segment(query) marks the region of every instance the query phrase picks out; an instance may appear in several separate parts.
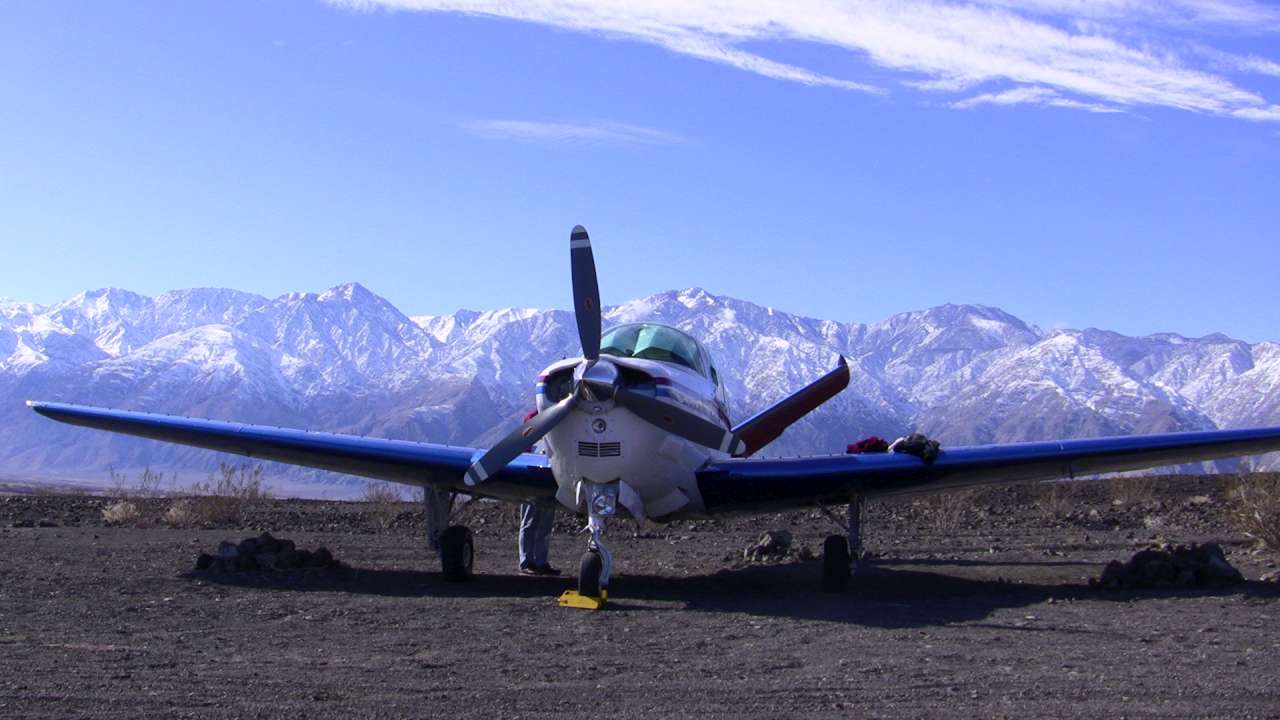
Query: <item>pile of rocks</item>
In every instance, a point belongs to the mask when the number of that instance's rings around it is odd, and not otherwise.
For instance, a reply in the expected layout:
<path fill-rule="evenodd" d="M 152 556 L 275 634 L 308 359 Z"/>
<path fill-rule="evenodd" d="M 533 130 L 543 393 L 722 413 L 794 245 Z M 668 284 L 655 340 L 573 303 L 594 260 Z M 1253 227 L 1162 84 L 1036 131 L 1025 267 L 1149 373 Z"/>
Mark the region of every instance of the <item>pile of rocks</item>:
<path fill-rule="evenodd" d="M 288 570 L 306 568 L 333 568 L 341 565 L 327 548 L 321 547 L 314 551 L 297 548 L 292 540 L 274 538 L 270 533 L 264 532 L 261 536 L 245 538 L 239 542 L 223 541 L 214 555 L 203 553 L 196 560 L 196 570 L 215 574 L 261 570 Z"/>
<path fill-rule="evenodd" d="M 1127 562 L 1112 561 L 1104 569 L 1100 577 L 1090 582 L 1090 586 L 1107 590 L 1218 587 L 1245 582 L 1242 574 L 1227 561 L 1220 546 L 1212 543 L 1197 545 L 1163 545 L 1158 548 L 1143 550 L 1137 553 Z"/>
<path fill-rule="evenodd" d="M 12 528 L 30 528 L 39 527 L 44 528 L 60 526 L 57 521 L 47 518 L 37 518 L 30 515 L 26 515 L 10 523 Z"/>
<path fill-rule="evenodd" d="M 755 544 L 743 549 L 743 559 L 749 562 L 763 562 L 773 560 L 780 560 L 786 558 L 791 553 L 793 542 L 793 534 L 786 530 L 771 530 L 765 532 Z"/>

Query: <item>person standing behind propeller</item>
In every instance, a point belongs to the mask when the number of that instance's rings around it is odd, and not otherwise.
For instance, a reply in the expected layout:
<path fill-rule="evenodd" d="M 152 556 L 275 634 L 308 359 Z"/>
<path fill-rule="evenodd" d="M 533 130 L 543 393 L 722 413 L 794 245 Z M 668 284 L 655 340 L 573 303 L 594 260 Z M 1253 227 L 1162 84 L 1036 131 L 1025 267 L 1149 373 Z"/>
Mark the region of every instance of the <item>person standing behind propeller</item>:
<path fill-rule="evenodd" d="M 521 508 L 521 516 L 518 540 L 519 564 L 519 573 L 527 575 L 560 575 L 560 571 L 549 564 L 548 558 L 551 538 L 555 515 L 555 505 L 548 503 L 522 503 Z M 537 415 L 537 410 L 533 410 L 524 417 L 522 424 L 527 422 Z M 535 447 L 529 448 L 530 453 L 540 451 Z"/>

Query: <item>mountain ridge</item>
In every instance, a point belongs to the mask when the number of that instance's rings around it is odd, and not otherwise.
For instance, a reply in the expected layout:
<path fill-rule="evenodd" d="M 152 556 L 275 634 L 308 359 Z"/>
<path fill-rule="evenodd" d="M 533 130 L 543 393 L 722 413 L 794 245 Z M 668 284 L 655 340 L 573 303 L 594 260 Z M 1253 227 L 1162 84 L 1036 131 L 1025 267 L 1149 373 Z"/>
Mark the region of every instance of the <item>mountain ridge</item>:
<path fill-rule="evenodd" d="M 150 297 L 113 287 L 87 291 L 49 306 L 7 300 L 0 304 L 0 473 L 103 474 L 105 466 L 208 469 L 227 457 L 213 453 L 53 425 L 24 408 L 25 399 L 54 400 L 483 447 L 505 434 L 532 402 L 532 380 L 546 364 L 579 352 L 572 314 L 558 309 L 503 308 L 411 317 L 360 283 L 350 282 L 318 292 L 295 292 L 272 298 L 220 287 L 176 290 Z M 1097 328 L 1045 330 L 992 306 L 953 303 L 900 313 L 870 324 L 800 316 L 695 287 L 658 293 L 605 308 L 605 324 L 646 319 L 675 325 L 702 339 L 716 360 L 730 397 L 732 417 L 744 418 L 828 371 L 843 353 L 852 370 L 851 387 L 766 449 L 765 454 L 793 455 L 841 451 L 845 443 L 867 434 L 894 435 L 920 428 L 950 445 L 1280 424 L 1280 343 L 1247 343 L 1215 332 L 1198 339 L 1165 332 L 1135 337 Z M 347 478 L 274 468 L 330 483 L 347 483 Z"/>

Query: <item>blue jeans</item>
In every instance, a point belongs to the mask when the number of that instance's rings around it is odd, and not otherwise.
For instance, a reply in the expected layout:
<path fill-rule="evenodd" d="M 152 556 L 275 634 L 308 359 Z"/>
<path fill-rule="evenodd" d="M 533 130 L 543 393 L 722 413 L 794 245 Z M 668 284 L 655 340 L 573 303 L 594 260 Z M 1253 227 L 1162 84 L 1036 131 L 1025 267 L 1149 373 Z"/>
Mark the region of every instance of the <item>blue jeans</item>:
<path fill-rule="evenodd" d="M 521 505 L 521 518 L 518 543 L 520 565 L 525 566 L 540 567 L 547 564 L 552 530 L 555 514 L 555 505 L 526 503 Z"/>

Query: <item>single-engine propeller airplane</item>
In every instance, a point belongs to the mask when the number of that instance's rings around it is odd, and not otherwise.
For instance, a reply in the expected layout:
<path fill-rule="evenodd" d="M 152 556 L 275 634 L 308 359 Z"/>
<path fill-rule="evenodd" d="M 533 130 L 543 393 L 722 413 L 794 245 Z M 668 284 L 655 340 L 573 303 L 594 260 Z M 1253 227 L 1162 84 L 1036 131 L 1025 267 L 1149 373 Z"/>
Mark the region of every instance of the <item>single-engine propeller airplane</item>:
<path fill-rule="evenodd" d="M 613 562 L 605 541 L 607 521 L 616 515 L 664 521 L 681 518 L 845 505 L 844 534 L 827 537 L 823 550 L 822 577 L 824 589 L 843 589 L 861 549 L 861 511 L 863 498 L 896 494 L 936 492 L 984 484 L 1058 478 L 1280 451 L 1280 427 L 946 448 L 931 463 L 907 453 L 852 454 L 780 459 L 751 458 L 789 426 L 847 387 L 851 373 L 843 356 L 827 375 L 736 425 L 729 420 L 726 394 L 712 359 L 700 343 L 679 329 L 652 323 L 625 324 L 604 332 L 592 246 L 586 230 L 577 225 L 570 235 L 573 305 L 583 357 L 554 362 L 536 378 L 535 397 L 538 412 L 488 450 L 287 429 L 46 402 L 27 402 L 37 413 L 62 422 L 269 460 L 421 486 L 431 493 L 462 493 L 510 502 L 558 503 L 587 520 L 590 536 L 579 568 L 578 595 L 599 602 L 606 596 Z M 438 538 L 444 574 L 463 580 L 472 572 L 473 543 L 465 526 L 445 528 Z M 530 450 L 544 440 L 545 454 Z"/>

